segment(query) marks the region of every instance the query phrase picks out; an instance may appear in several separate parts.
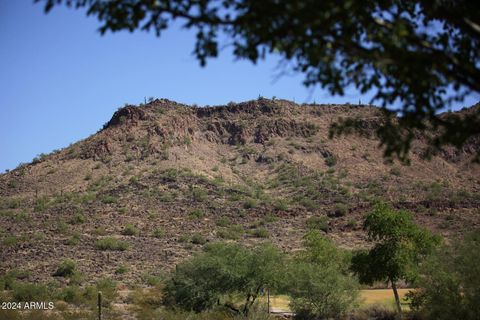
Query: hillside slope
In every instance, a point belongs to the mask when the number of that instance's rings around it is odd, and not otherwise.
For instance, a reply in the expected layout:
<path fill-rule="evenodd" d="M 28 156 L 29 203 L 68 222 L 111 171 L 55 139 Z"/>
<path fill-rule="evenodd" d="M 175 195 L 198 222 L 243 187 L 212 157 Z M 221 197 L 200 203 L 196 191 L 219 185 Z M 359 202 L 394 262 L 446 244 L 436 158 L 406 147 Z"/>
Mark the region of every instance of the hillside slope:
<path fill-rule="evenodd" d="M 373 133 L 380 120 L 377 107 L 338 105 L 298 105 L 288 101 L 263 99 L 225 106 L 197 108 L 161 99 L 139 107 L 127 106 L 118 110 L 102 130 L 88 138 L 59 151 L 43 156 L 0 176 L 0 272 L 17 268 L 29 270 L 33 279 L 48 280 L 60 260 L 73 258 L 88 281 L 105 275 L 133 282 L 146 273 L 155 273 L 164 268 L 171 268 L 176 262 L 201 248 L 205 241 L 229 240 L 250 243 L 269 240 L 288 251 L 297 249 L 307 228 L 320 228 L 340 246 L 354 248 L 365 245 L 365 236 L 361 229 L 361 217 L 377 199 L 387 201 L 398 207 L 411 210 L 419 223 L 449 238 L 478 226 L 480 221 L 480 166 L 470 162 L 480 143 L 475 139 L 461 151 L 450 149 L 429 161 L 422 160 L 422 138 L 415 142 L 410 167 L 384 160 Z M 367 136 L 350 136 L 328 139 L 329 125 L 340 117 L 356 117 L 362 119 Z M 127 250 L 104 250 L 97 241 L 112 237 L 127 244 Z M 128 266 L 130 272 L 122 275 L 114 274 L 120 265 Z"/>

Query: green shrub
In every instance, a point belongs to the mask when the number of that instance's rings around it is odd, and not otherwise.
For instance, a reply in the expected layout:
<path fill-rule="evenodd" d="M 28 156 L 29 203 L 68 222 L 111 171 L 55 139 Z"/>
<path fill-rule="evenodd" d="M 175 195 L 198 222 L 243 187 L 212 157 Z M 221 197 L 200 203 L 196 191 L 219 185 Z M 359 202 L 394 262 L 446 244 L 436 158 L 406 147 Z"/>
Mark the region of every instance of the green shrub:
<path fill-rule="evenodd" d="M 258 229 L 254 229 L 249 232 L 252 236 L 260 238 L 267 238 L 269 237 L 269 233 L 267 229 L 263 228 L 256 228 Z"/>
<path fill-rule="evenodd" d="M 3 239 L 2 244 L 5 246 L 13 246 L 17 245 L 19 240 L 18 239 L 16 236 L 8 236 Z"/>
<path fill-rule="evenodd" d="M 325 158 L 325 164 L 330 167 L 332 167 L 336 165 L 337 161 L 337 159 L 335 155 L 330 155 Z"/>
<path fill-rule="evenodd" d="M 161 228 L 156 228 L 153 232 L 153 236 L 157 238 L 160 238 L 164 237 L 165 233 L 163 229 Z"/>
<path fill-rule="evenodd" d="M 311 231 L 304 237 L 304 251 L 300 251 L 288 265 L 287 290 L 291 297 L 290 307 L 298 319 L 336 319 L 341 318 L 347 314 L 355 304 L 358 294 L 358 282 L 350 275 L 348 256 L 342 251 L 338 249 L 326 238 L 321 236 L 318 231 Z"/>
<path fill-rule="evenodd" d="M 1 291 L 6 290 L 12 290 L 14 285 L 15 284 L 17 280 L 25 279 L 29 277 L 30 273 L 27 271 L 17 269 L 13 269 L 8 272 L 4 275 L 0 277 L 0 298 L 1 296 Z"/>
<path fill-rule="evenodd" d="M 410 294 L 412 301 L 411 307 L 415 310 L 420 311 L 428 319 L 437 320 L 457 319 L 474 320 L 478 319 L 480 295 L 480 273 L 479 266 L 480 238 L 480 232 L 478 231 L 466 235 L 463 241 L 456 240 L 450 245 L 445 245 L 439 248 L 430 258 L 423 262 L 421 268 L 422 276 L 418 284 L 421 289 L 414 294 Z"/>
<path fill-rule="evenodd" d="M 341 203 L 337 203 L 335 206 L 334 211 L 334 216 L 336 217 L 340 217 L 345 216 L 348 211 L 348 206 L 345 204 Z"/>
<path fill-rule="evenodd" d="M 244 209 L 248 209 L 255 208 L 257 205 L 257 201 L 254 199 L 252 198 L 250 198 L 246 200 L 243 205 Z"/>
<path fill-rule="evenodd" d="M 200 234 L 194 234 L 191 239 L 191 242 L 195 244 L 199 244 L 202 245 L 206 243 L 208 241 Z"/>
<path fill-rule="evenodd" d="M 166 192 L 161 193 L 159 197 L 159 200 L 163 202 L 170 202 L 174 201 L 178 193 L 174 192 L 164 191 Z"/>
<path fill-rule="evenodd" d="M 121 207 L 123 208 L 118 208 L 117 211 L 119 214 L 125 214 L 127 212 L 127 208 L 125 207 Z"/>
<path fill-rule="evenodd" d="M 182 235 L 178 238 L 178 242 L 185 243 L 189 242 L 191 241 L 191 237 L 188 235 Z"/>
<path fill-rule="evenodd" d="M 190 137 L 186 136 L 185 136 L 183 140 L 183 144 L 189 146 L 192 144 L 192 141 Z"/>
<path fill-rule="evenodd" d="M 274 204 L 275 209 L 284 211 L 287 210 L 288 210 L 288 204 L 286 200 L 284 199 L 277 199 Z"/>
<path fill-rule="evenodd" d="M 139 234 L 139 230 L 132 224 L 127 224 L 122 231 L 123 236 L 124 235 L 131 236 L 137 236 Z"/>
<path fill-rule="evenodd" d="M 121 265 L 117 267 L 115 271 L 115 274 L 124 274 L 130 270 L 126 267 L 127 266 Z"/>
<path fill-rule="evenodd" d="M 263 219 L 263 221 L 265 224 L 270 223 L 276 222 L 278 219 L 278 217 L 274 215 L 270 214 L 266 215 Z"/>
<path fill-rule="evenodd" d="M 165 290 L 165 303 L 185 310 L 198 312 L 207 310 L 220 303 L 227 305 L 233 305 L 229 296 L 237 295 L 236 303 L 242 304 L 238 312 L 244 316 L 248 315 L 252 306 L 260 295 L 262 288 L 267 287 L 273 290 L 280 284 L 280 278 L 283 273 L 279 271 L 283 265 L 283 255 L 279 250 L 270 245 L 265 245 L 254 248 L 247 248 L 234 244 L 213 243 L 207 246 L 203 252 L 179 264 L 173 272 L 171 280 L 167 282 Z M 240 297 L 247 297 L 243 302 L 238 301 Z"/>
<path fill-rule="evenodd" d="M 112 204 L 117 202 L 117 198 L 113 196 L 109 195 L 105 195 L 101 200 L 103 203 L 108 204 Z"/>
<path fill-rule="evenodd" d="M 195 201 L 200 202 L 206 201 L 208 197 L 208 194 L 203 188 L 199 187 L 193 187 L 192 192 L 192 196 Z"/>
<path fill-rule="evenodd" d="M 42 196 L 37 198 L 35 203 L 34 210 L 36 212 L 42 212 L 47 209 L 47 208 L 49 204 L 49 198 L 46 196 Z"/>
<path fill-rule="evenodd" d="M 82 291 L 79 287 L 75 285 L 71 285 L 71 286 L 66 287 L 61 290 L 58 296 L 58 298 L 68 303 L 76 305 L 80 305 L 84 303 L 85 302 L 85 298 Z"/>
<path fill-rule="evenodd" d="M 16 180 L 12 180 L 14 179 L 11 180 L 7 183 L 8 187 L 14 189 L 18 187 L 18 181 Z"/>
<path fill-rule="evenodd" d="M 328 226 L 329 228 L 328 222 L 328 218 L 325 216 L 312 216 L 306 220 L 306 224 L 308 229 L 313 230 L 320 230 L 326 232 L 328 232 Z"/>
<path fill-rule="evenodd" d="M 157 275 L 149 274 L 150 273 L 145 273 L 141 275 L 141 277 L 144 283 L 150 286 L 158 286 L 164 282 L 165 282 L 165 275 L 161 274 Z"/>
<path fill-rule="evenodd" d="M 61 233 L 62 234 L 66 234 L 68 232 L 69 228 L 68 224 L 64 221 L 60 219 L 61 220 L 58 220 L 56 224 L 56 228 L 57 232 Z"/>
<path fill-rule="evenodd" d="M 127 242 L 119 240 L 115 238 L 111 237 L 107 237 L 96 241 L 95 245 L 98 250 L 102 250 L 103 251 L 107 250 L 116 251 L 122 251 L 127 250 L 129 246 Z"/>
<path fill-rule="evenodd" d="M 355 228 L 357 225 L 357 221 L 352 219 L 347 222 L 347 227 L 351 228 Z"/>
<path fill-rule="evenodd" d="M 231 222 L 229 218 L 227 217 L 221 217 L 216 220 L 216 225 L 218 226 L 225 227 L 229 226 Z"/>
<path fill-rule="evenodd" d="M 239 225 L 234 225 L 224 229 L 223 229 L 217 231 L 217 236 L 223 239 L 227 239 L 234 240 L 238 239 L 243 235 L 244 231 L 243 227 Z"/>
<path fill-rule="evenodd" d="M 98 294 L 98 290 L 102 292 L 102 307 L 108 308 L 113 300 L 118 296 L 117 287 L 117 283 L 113 280 L 109 278 L 105 278 L 97 281 L 95 285 L 86 287 L 84 293 L 85 298 L 91 302 L 96 304 Z"/>
<path fill-rule="evenodd" d="M 66 277 L 73 275 L 75 272 L 76 267 L 76 263 L 72 260 L 70 259 L 66 259 L 60 263 L 56 271 L 53 275 L 53 276 L 57 276 Z"/>
<path fill-rule="evenodd" d="M 14 282 L 12 290 L 12 294 L 14 301 L 44 301 L 50 299 L 50 292 L 51 292 L 47 286 L 43 284 L 17 282 L 16 282 Z"/>
<path fill-rule="evenodd" d="M 72 225 L 81 224 L 85 222 L 86 221 L 86 217 L 82 214 L 80 213 L 76 213 L 75 215 L 68 220 L 68 223 Z"/>
<path fill-rule="evenodd" d="M 308 197 L 303 197 L 298 200 L 299 204 L 306 208 L 306 209 L 310 209 L 310 210 L 314 209 L 318 207 L 317 203 L 312 199 Z"/>
<path fill-rule="evenodd" d="M 190 218 L 197 219 L 199 219 L 203 217 L 204 215 L 203 211 L 199 209 L 195 209 L 190 212 Z"/>

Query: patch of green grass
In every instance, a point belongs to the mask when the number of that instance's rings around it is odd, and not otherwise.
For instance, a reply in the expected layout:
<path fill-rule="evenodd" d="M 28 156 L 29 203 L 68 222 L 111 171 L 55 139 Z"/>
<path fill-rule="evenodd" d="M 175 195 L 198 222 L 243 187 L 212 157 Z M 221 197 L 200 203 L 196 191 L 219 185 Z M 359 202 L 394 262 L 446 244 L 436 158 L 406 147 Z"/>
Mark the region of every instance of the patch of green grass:
<path fill-rule="evenodd" d="M 72 225 L 81 224 L 85 222 L 86 222 L 86 217 L 81 213 L 77 213 L 68 220 L 68 223 Z"/>
<path fill-rule="evenodd" d="M 255 237 L 260 238 L 267 238 L 269 237 L 269 233 L 267 229 L 263 228 L 258 228 L 250 231 L 249 234 L 250 234 Z"/>
<path fill-rule="evenodd" d="M 2 244 L 5 246 L 14 246 L 21 242 L 23 242 L 27 241 L 27 236 L 25 235 L 18 236 L 12 235 L 10 236 L 8 236 L 3 239 Z"/>
<path fill-rule="evenodd" d="M 208 241 L 200 234 L 194 234 L 191 239 L 191 241 L 193 244 L 197 244 L 202 245 L 206 243 Z"/>
<path fill-rule="evenodd" d="M 165 231 L 161 228 L 156 228 L 153 232 L 153 236 L 157 238 L 163 238 L 165 235 Z"/>
<path fill-rule="evenodd" d="M 189 235 L 182 235 L 178 238 L 178 242 L 183 243 L 191 242 L 190 241 L 191 239 Z"/>
<path fill-rule="evenodd" d="M 139 234 L 139 230 L 132 224 L 128 224 L 123 228 L 122 233 L 123 235 L 132 236 L 137 236 Z"/>
<path fill-rule="evenodd" d="M 128 272 L 129 271 L 128 267 L 124 266 L 125 265 L 121 265 L 117 267 L 115 271 L 115 274 L 124 274 Z"/>
<path fill-rule="evenodd" d="M 218 230 L 216 231 L 217 236 L 223 239 L 237 240 L 238 239 L 243 235 L 244 231 L 243 227 L 240 225 L 234 225 L 227 228 Z"/>
<path fill-rule="evenodd" d="M 192 190 L 192 196 L 195 201 L 200 202 L 206 201 L 208 197 L 208 195 L 207 191 L 200 187 L 193 187 Z"/>
<path fill-rule="evenodd" d="M 78 245 L 80 242 L 81 238 L 80 233 L 76 232 L 72 234 L 72 235 L 68 240 L 67 238 L 66 244 L 69 245 Z"/>
<path fill-rule="evenodd" d="M 14 189 L 16 189 L 18 186 L 18 181 L 16 180 L 12 180 L 14 179 L 10 180 L 7 184 L 8 187 Z"/>
<path fill-rule="evenodd" d="M 183 144 L 189 146 L 192 144 L 192 141 L 190 137 L 186 136 L 185 136 L 183 140 Z"/>
<path fill-rule="evenodd" d="M 22 204 L 22 199 L 18 198 L 2 198 L 4 199 L 0 199 L 0 208 L 3 209 L 14 209 L 19 208 Z"/>
<path fill-rule="evenodd" d="M 274 205 L 275 209 L 279 210 L 284 211 L 288 210 L 288 202 L 284 199 L 277 199 L 274 203 Z"/>
<path fill-rule="evenodd" d="M 100 236 L 106 235 L 107 233 L 106 229 L 104 228 L 106 227 L 101 226 L 96 228 L 93 231 L 94 234 Z"/>
<path fill-rule="evenodd" d="M 109 195 L 104 195 L 106 196 L 102 197 L 101 201 L 105 204 L 113 204 L 117 202 L 118 201 L 116 197 Z"/>
<path fill-rule="evenodd" d="M 199 209 L 195 209 L 191 211 L 189 215 L 191 217 L 189 218 L 195 219 L 199 219 L 203 217 L 204 215 L 203 211 Z"/>
<path fill-rule="evenodd" d="M 58 233 L 65 234 L 68 232 L 69 227 L 67 223 L 64 223 L 66 222 L 62 220 L 58 220 L 56 226 L 56 230 Z"/>
<path fill-rule="evenodd" d="M 161 284 L 165 281 L 165 276 L 160 274 L 161 275 L 155 275 L 147 273 L 145 273 L 141 275 L 141 277 L 144 283 L 150 286 L 157 286 Z"/>
<path fill-rule="evenodd" d="M 35 203 L 34 210 L 36 212 L 41 212 L 45 211 L 48 207 L 49 203 L 49 198 L 46 196 L 42 196 L 37 198 Z"/>
<path fill-rule="evenodd" d="M 278 219 L 278 217 L 271 214 L 267 214 L 263 219 L 263 220 L 265 224 L 270 223 L 276 222 Z"/>
<path fill-rule="evenodd" d="M 339 217 L 345 216 L 346 215 L 348 211 L 348 207 L 346 204 L 342 203 L 338 203 L 335 205 L 334 212 L 334 216 Z"/>
<path fill-rule="evenodd" d="M 337 161 L 337 157 L 334 155 L 330 155 L 325 158 L 325 164 L 330 167 L 332 167 L 336 165 Z"/>
<path fill-rule="evenodd" d="M 306 220 L 306 225 L 308 229 L 313 230 L 320 230 L 326 232 L 328 231 L 328 218 L 325 216 L 312 216 Z"/>
<path fill-rule="evenodd" d="M 175 200 L 177 196 L 177 192 L 171 191 L 165 191 L 161 193 L 159 197 L 159 200 L 163 202 L 171 202 Z"/>
<path fill-rule="evenodd" d="M 98 250 L 107 251 L 105 250 L 116 251 L 123 251 L 128 249 L 129 245 L 127 242 L 119 240 L 115 238 L 111 237 L 107 237 L 96 241 L 95 245 Z"/>
<path fill-rule="evenodd" d="M 231 222 L 229 218 L 227 217 L 221 217 L 216 220 L 216 225 L 222 227 L 227 227 Z"/>
<path fill-rule="evenodd" d="M 347 227 L 351 228 L 355 228 L 357 225 L 357 221 L 352 219 L 347 222 Z"/>
<path fill-rule="evenodd" d="M 254 208 L 258 205 L 257 200 L 253 199 L 254 198 L 250 198 L 246 200 L 243 205 L 244 209 L 250 209 Z"/>
<path fill-rule="evenodd" d="M 42 284 L 31 283 L 15 282 L 12 287 L 12 296 L 15 301 L 44 301 L 48 300 L 51 296 L 51 291 L 46 285 Z"/>

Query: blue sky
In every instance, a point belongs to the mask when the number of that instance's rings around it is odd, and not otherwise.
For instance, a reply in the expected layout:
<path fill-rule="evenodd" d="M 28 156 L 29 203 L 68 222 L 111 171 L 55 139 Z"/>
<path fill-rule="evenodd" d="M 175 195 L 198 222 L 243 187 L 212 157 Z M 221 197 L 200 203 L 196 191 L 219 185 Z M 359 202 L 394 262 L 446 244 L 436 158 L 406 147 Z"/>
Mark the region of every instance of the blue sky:
<path fill-rule="evenodd" d="M 97 31 L 99 24 L 94 17 L 87 18 L 83 12 L 56 6 L 50 14 L 44 15 L 42 6 L 30 0 L 0 0 L 0 110 L 1 114 L 0 133 L 0 172 L 15 168 L 20 162 L 28 162 L 39 153 L 47 153 L 55 149 L 65 147 L 96 132 L 111 116 L 116 109 L 126 103 L 138 104 L 148 97 L 165 98 L 189 104 L 214 105 L 255 99 L 259 96 L 284 98 L 298 102 L 310 102 L 335 103 L 368 101 L 368 97 L 362 97 L 354 92 L 342 97 L 333 97 L 318 88 L 313 93 L 302 85 L 302 75 L 284 76 L 276 80 L 278 60 L 273 56 L 256 65 L 246 61 L 236 61 L 228 51 L 224 51 L 218 59 L 210 60 L 206 68 L 201 68 L 191 53 L 193 49 L 194 34 L 178 28 L 167 31 L 158 39 L 153 33 L 136 32 L 132 34 L 124 32 L 101 36 Z M 478 101 L 478 97 L 471 96 L 459 107 L 468 106 Z"/>

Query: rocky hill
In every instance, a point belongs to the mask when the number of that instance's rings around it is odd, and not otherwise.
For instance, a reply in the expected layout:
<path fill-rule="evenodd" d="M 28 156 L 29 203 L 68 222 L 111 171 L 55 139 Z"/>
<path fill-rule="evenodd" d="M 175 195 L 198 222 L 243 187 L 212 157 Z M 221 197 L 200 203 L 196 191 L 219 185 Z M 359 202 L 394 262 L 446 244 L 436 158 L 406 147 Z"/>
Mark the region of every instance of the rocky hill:
<path fill-rule="evenodd" d="M 263 99 L 225 106 L 196 108 L 161 99 L 139 106 L 126 106 L 118 110 L 99 132 L 64 149 L 45 155 L 0 176 L 0 273 L 17 268 L 30 271 L 32 280 L 48 280 L 61 260 L 72 258 L 89 281 L 106 276 L 134 282 L 147 274 L 155 274 L 200 249 L 205 242 L 222 240 L 249 243 L 272 241 L 288 252 L 297 249 L 306 230 L 310 228 L 321 229 L 341 247 L 356 248 L 365 245 L 365 236 L 361 228 L 361 216 L 378 200 L 388 201 L 397 207 L 411 210 L 419 223 L 449 238 L 480 225 L 480 166 L 471 161 L 480 144 L 475 138 L 462 150 L 448 150 L 428 161 L 422 159 L 422 136 L 415 142 L 409 166 L 385 160 L 373 133 L 380 120 L 378 108 L 368 106 L 340 105 L 298 105 L 288 101 Z M 354 117 L 362 120 L 364 130 L 372 135 L 328 138 L 329 125 L 340 117 Z M 124 265 L 129 271 L 120 275 L 116 270 Z"/>

